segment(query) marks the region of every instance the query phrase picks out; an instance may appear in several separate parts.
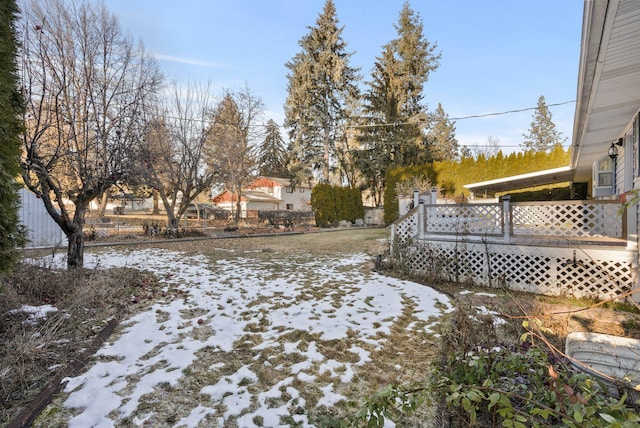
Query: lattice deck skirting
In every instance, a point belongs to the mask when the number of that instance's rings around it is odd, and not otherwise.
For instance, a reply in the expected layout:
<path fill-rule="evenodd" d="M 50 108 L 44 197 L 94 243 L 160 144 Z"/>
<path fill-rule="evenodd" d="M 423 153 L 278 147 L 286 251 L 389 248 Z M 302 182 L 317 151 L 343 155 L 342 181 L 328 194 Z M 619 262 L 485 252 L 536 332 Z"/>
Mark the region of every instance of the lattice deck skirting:
<path fill-rule="evenodd" d="M 548 295 L 564 295 L 579 298 L 591 298 L 606 299 L 621 295 L 633 288 L 636 283 L 636 253 L 623 249 L 604 249 L 596 247 L 564 248 L 545 246 L 527 246 L 503 243 L 432 241 L 418 239 L 411 242 L 404 252 L 403 261 L 412 272 L 458 282 L 470 281 L 475 284 L 492 287 L 506 286 L 510 289 Z"/>

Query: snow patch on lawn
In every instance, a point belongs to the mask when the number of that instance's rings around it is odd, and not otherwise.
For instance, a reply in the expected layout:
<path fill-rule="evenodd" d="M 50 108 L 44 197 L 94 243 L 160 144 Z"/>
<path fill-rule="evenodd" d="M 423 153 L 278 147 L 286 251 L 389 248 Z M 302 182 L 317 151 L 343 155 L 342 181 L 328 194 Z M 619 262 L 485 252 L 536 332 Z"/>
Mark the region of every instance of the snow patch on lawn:
<path fill-rule="evenodd" d="M 364 271 L 361 267 L 368 260 L 364 254 L 350 257 L 289 260 L 280 264 L 245 257 L 213 262 L 202 255 L 192 255 L 155 249 L 133 251 L 115 250 L 84 258 L 87 268 L 131 267 L 155 272 L 167 287 L 172 286 L 184 290 L 184 298 L 157 302 L 146 311 L 126 320 L 120 333 L 97 352 L 97 361 L 81 375 L 66 379 L 65 393 L 69 393 L 64 405 L 75 410 L 68 427 L 107 427 L 124 418 L 138 425 L 151 423 L 154 411 L 140 407 L 146 396 L 155 392 L 163 385 L 178 386 L 189 374 L 189 369 L 198 359 L 198 351 L 229 356 L 230 362 L 219 362 L 207 366 L 211 372 L 229 372 L 238 344 L 256 355 L 250 360 L 259 362 L 264 369 L 280 371 L 282 379 L 262 380 L 263 390 L 258 392 L 259 374 L 248 364 L 241 365 L 212 383 L 201 386 L 199 399 L 175 421 L 178 426 L 195 427 L 213 419 L 220 423 L 234 416 L 238 426 L 254 426 L 259 419 L 264 427 L 283 426 L 282 418 L 288 418 L 303 426 L 310 426 L 307 416 L 296 410 L 306 405 L 298 384 L 313 384 L 321 393 L 317 406 L 332 406 L 346 398 L 337 392 L 336 385 L 351 381 L 357 368 L 371 360 L 371 349 L 382 349 L 394 323 L 403 313 L 405 299 L 410 299 L 415 307 L 415 316 L 429 326 L 445 310 L 450 309 L 447 297 L 426 286 Z M 322 347 L 314 340 L 305 343 L 285 341 L 282 336 L 299 331 L 306 332 L 321 341 L 344 340 L 357 341 L 343 351 L 352 356 L 347 362 L 325 355 Z M 283 353 L 275 368 L 262 353 Z M 248 333 L 259 338 L 253 346 L 245 337 Z M 327 372 L 333 381 L 318 384 L 321 374 L 326 379 Z M 286 363 L 287 356 L 296 358 L 295 363 Z"/>

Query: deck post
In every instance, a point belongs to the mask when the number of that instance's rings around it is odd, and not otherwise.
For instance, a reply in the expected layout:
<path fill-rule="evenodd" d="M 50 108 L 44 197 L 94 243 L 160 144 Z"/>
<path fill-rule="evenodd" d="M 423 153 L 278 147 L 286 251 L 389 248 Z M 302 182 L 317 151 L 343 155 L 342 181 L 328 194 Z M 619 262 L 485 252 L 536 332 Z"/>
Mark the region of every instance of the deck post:
<path fill-rule="evenodd" d="M 418 235 L 419 239 L 424 237 L 425 229 L 425 207 L 424 200 L 420 199 L 418 202 Z"/>
<path fill-rule="evenodd" d="M 509 243 L 511 234 L 511 227 L 510 204 L 510 195 L 502 196 L 503 209 L 502 222 L 502 229 L 505 243 Z"/>
<path fill-rule="evenodd" d="M 625 208 L 623 212 L 622 219 L 624 231 L 623 235 L 626 236 L 627 244 L 627 249 L 631 251 L 636 251 L 638 247 L 638 228 L 637 217 L 638 205 L 634 203 L 635 204 L 630 204 Z"/>

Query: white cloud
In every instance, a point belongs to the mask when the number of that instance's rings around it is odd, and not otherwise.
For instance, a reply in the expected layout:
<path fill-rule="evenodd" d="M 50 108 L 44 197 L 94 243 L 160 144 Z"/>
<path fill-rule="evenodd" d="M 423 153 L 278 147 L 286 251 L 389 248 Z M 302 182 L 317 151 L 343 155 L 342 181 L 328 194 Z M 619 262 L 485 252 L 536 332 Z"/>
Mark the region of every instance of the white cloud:
<path fill-rule="evenodd" d="M 157 60 L 197 66 L 201 67 L 214 68 L 229 68 L 229 66 L 224 64 L 196 59 L 184 57 L 168 55 L 156 53 L 154 56 Z"/>

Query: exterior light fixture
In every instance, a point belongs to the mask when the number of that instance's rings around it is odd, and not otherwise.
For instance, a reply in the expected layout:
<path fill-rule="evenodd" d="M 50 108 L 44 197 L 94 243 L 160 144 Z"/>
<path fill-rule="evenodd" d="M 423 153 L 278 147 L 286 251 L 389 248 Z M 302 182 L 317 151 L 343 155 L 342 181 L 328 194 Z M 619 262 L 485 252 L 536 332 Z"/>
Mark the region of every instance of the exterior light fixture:
<path fill-rule="evenodd" d="M 618 150 L 616 146 L 622 146 L 623 144 L 623 139 L 619 138 L 616 142 L 612 142 L 608 150 L 608 156 L 613 160 L 617 159 L 618 154 Z"/>

